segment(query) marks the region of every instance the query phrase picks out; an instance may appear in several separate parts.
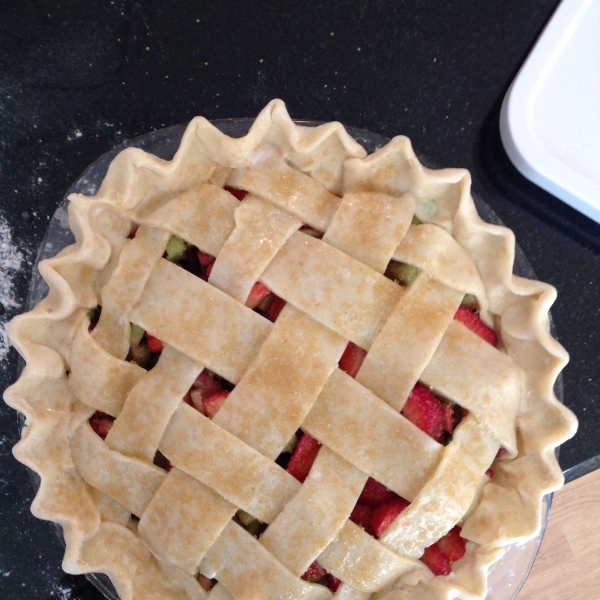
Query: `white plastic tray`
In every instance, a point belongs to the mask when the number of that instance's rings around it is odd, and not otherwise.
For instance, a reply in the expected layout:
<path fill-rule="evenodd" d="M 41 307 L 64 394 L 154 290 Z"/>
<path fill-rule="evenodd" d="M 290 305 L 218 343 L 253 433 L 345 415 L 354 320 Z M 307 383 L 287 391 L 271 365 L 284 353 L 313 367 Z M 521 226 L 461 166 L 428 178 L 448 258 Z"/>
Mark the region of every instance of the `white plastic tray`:
<path fill-rule="evenodd" d="M 506 95 L 502 106 L 500 128 L 503 144 L 511 160 L 524 176 L 600 224 L 600 0 L 563 0 L 555 12 Z"/>

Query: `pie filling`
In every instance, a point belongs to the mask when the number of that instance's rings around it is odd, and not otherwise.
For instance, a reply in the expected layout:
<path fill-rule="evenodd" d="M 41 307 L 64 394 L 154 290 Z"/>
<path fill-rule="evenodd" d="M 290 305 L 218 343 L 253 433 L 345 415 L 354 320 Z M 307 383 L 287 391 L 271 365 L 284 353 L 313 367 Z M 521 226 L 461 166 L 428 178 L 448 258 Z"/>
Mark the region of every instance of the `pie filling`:
<path fill-rule="evenodd" d="M 467 410 L 440 396 L 422 383 L 416 383 L 401 411 L 403 416 L 439 443 L 446 445 L 451 441 L 454 430 L 467 414 Z M 369 477 L 350 516 L 351 520 L 377 539 L 381 536 L 401 512 L 409 506 L 409 502 L 373 478 Z M 182 400 L 212 420 L 223 405 L 234 386 L 216 373 L 204 368 Z M 298 430 L 275 461 L 303 484 L 320 449 L 320 443 L 303 430 Z M 450 532 L 426 549 L 420 560 L 437 576 L 448 575 L 452 569 L 452 563 L 462 558 L 466 550 L 466 540 L 461 537 L 461 527 L 455 526 Z M 163 257 L 208 282 L 215 261 L 214 257 L 172 234 Z M 155 366 L 164 347 L 163 342 L 132 322 L 130 333 L 130 350 L 126 359 L 149 371 Z M 483 322 L 478 315 L 479 308 L 476 297 L 467 293 L 454 317 L 487 342 L 495 346 L 499 343 L 495 331 Z M 253 286 L 245 305 L 274 323 L 286 302 L 272 292 L 260 281 Z M 352 377 L 356 377 L 368 352 L 350 341 L 339 362 L 339 368 Z M 415 266 L 391 260 L 384 275 L 402 286 L 409 286 L 417 279 L 420 270 Z M 334 593 L 342 582 L 314 561 L 302 576 L 303 580 L 324 585 Z M 232 519 L 257 539 L 267 529 L 267 525 L 240 509 Z M 115 418 L 97 410 L 88 420 L 95 433 L 105 439 Z M 158 450 L 153 463 L 167 471 L 172 468 L 169 462 Z M 195 576 L 204 590 L 210 590 L 216 582 L 199 573 Z M 99 306 L 89 311 L 90 331 L 94 328 L 102 312 Z M 324 233 L 304 224 L 299 231 L 320 239 Z M 225 188 L 242 202 L 247 192 L 231 188 Z M 135 237 L 138 226 L 134 224 L 129 235 L 130 239 Z M 490 468 L 485 474 L 492 478 L 495 473 Z M 421 224 L 415 216 L 412 224 Z M 505 452 L 501 447 L 498 457 Z"/>

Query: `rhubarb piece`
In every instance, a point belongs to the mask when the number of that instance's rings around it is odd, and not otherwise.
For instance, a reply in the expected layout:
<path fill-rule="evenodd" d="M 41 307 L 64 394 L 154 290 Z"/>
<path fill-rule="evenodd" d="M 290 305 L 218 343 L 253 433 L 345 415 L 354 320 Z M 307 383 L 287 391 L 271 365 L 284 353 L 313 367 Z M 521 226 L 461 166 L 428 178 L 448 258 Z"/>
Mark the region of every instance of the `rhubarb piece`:
<path fill-rule="evenodd" d="M 371 519 L 371 525 L 375 534 L 377 537 L 381 536 L 401 512 L 407 508 L 410 504 L 408 501 L 400 497 L 375 507 Z"/>
<path fill-rule="evenodd" d="M 489 477 L 490 479 L 494 477 L 494 472 L 490 467 L 485 473 L 485 475 Z"/>
<path fill-rule="evenodd" d="M 105 439 L 109 432 L 112 427 L 114 421 L 114 417 L 100 411 L 96 411 L 90 418 L 89 421 L 90 425 L 95 433 L 103 439 Z"/>
<path fill-rule="evenodd" d="M 210 371 L 204 369 L 197 377 L 192 387 L 200 391 L 202 399 L 203 398 L 207 397 L 223 390 L 223 388 L 220 382 L 214 378 Z"/>
<path fill-rule="evenodd" d="M 499 458 L 505 454 L 506 453 L 506 449 L 504 447 L 500 447 L 495 458 Z"/>
<path fill-rule="evenodd" d="M 327 587 L 334 593 L 336 592 L 341 583 L 341 580 L 340 580 L 336 577 L 330 573 L 327 573 Z"/>
<path fill-rule="evenodd" d="M 287 471 L 301 482 L 304 482 L 309 473 L 311 468 L 320 448 L 320 443 L 309 435 L 305 433 L 300 439 L 297 444 L 293 454 L 287 466 Z"/>
<path fill-rule="evenodd" d="M 466 540 L 460 536 L 461 528 L 457 525 L 438 541 L 437 544 L 445 557 L 451 562 L 458 561 L 464 557 L 466 550 Z"/>
<path fill-rule="evenodd" d="M 351 377 L 355 378 L 367 353 L 367 351 L 359 347 L 353 343 L 349 342 L 339 362 L 339 367 Z"/>
<path fill-rule="evenodd" d="M 139 366 L 146 369 L 149 364 L 152 357 L 152 353 L 146 344 L 141 343 L 139 344 L 130 345 L 130 355 L 132 360 Z"/>
<path fill-rule="evenodd" d="M 423 556 L 420 559 L 432 572 L 436 576 L 444 576 L 450 574 L 451 570 L 451 566 L 450 562 L 442 552 L 437 543 L 425 549 Z"/>
<path fill-rule="evenodd" d="M 227 187 L 223 188 L 235 197 L 240 201 L 242 201 L 248 193 L 247 191 L 235 188 Z"/>
<path fill-rule="evenodd" d="M 242 510 L 238 510 L 236 514 L 238 518 L 244 527 L 249 525 L 249 524 L 256 519 L 253 516 L 246 512 Z"/>
<path fill-rule="evenodd" d="M 186 252 L 187 245 L 182 239 L 175 235 L 171 235 L 168 241 L 166 249 L 167 260 L 173 262 L 183 259 Z"/>
<path fill-rule="evenodd" d="M 443 430 L 447 433 L 452 434 L 455 428 L 455 416 L 454 405 L 448 402 L 442 402 L 443 414 Z"/>
<path fill-rule="evenodd" d="M 137 223 L 132 223 L 128 236 L 128 239 L 134 239 L 138 230 L 139 226 Z"/>
<path fill-rule="evenodd" d="M 203 411 L 206 416 L 212 419 L 216 414 L 224 403 L 229 394 L 229 391 L 221 391 L 205 398 L 202 403 L 203 407 Z"/>
<path fill-rule="evenodd" d="M 413 215 L 411 223 L 413 225 L 419 225 L 423 223 L 416 215 Z"/>
<path fill-rule="evenodd" d="M 256 282 L 253 287 L 245 303 L 248 308 L 254 309 L 269 296 L 271 292 L 265 285 L 260 282 Z"/>
<path fill-rule="evenodd" d="M 209 264 L 206 270 L 206 275 L 205 273 L 206 281 L 209 279 L 213 269 L 215 263 L 213 262 Z"/>
<path fill-rule="evenodd" d="M 146 331 L 141 327 L 132 323 L 130 327 L 130 339 L 129 337 L 130 344 L 139 344 L 142 340 Z"/>
<path fill-rule="evenodd" d="M 384 485 L 369 477 L 359 497 L 358 502 L 364 505 L 371 506 L 376 506 L 394 499 L 398 497 L 396 493 L 390 490 Z"/>
<path fill-rule="evenodd" d="M 146 340 L 149 350 L 153 353 L 159 353 L 164 349 L 164 345 L 162 341 L 155 337 L 147 333 Z"/>
<path fill-rule="evenodd" d="M 494 330 L 484 323 L 477 314 L 462 305 L 457 311 L 454 318 L 459 321 L 469 329 L 487 342 L 494 346 L 496 346 L 498 342 L 498 337 Z"/>
<path fill-rule="evenodd" d="M 89 317 L 90 321 L 95 323 L 99 320 L 101 313 L 102 308 L 101 306 L 97 306 L 93 308 L 92 308 L 87 311 L 87 316 Z"/>
<path fill-rule="evenodd" d="M 465 294 L 461 303 L 461 307 L 465 307 L 473 311 L 478 311 L 478 302 L 476 297 L 472 294 Z"/>
<path fill-rule="evenodd" d="M 197 389 L 192 389 L 189 393 L 190 398 L 190 402 L 188 404 L 192 405 L 195 409 L 204 414 L 203 396 L 201 390 Z"/>
<path fill-rule="evenodd" d="M 388 265 L 385 272 L 385 276 L 403 286 L 407 286 L 414 282 L 419 273 L 420 269 L 412 265 L 392 260 Z"/>
<path fill-rule="evenodd" d="M 296 434 L 294 434 L 290 439 L 283 450 L 282 449 L 282 453 L 293 453 L 296 447 L 298 442 L 298 438 Z"/>
<path fill-rule="evenodd" d="M 357 503 L 352 511 L 350 518 L 353 522 L 361 527 L 368 533 L 374 537 L 375 533 L 371 524 L 371 520 L 373 513 L 373 507 Z"/>
<path fill-rule="evenodd" d="M 437 441 L 441 441 L 443 439 L 445 412 L 441 401 L 436 398 L 428 388 L 418 382 L 411 392 L 401 412 L 409 420 L 427 434 Z"/>
<path fill-rule="evenodd" d="M 303 579 L 312 583 L 321 583 L 315 580 L 319 580 L 327 575 L 327 571 L 315 561 L 309 567 L 306 571 L 301 577 Z"/>
<path fill-rule="evenodd" d="M 212 589 L 213 585 L 213 584 L 212 580 L 199 573 L 196 574 L 196 579 L 203 589 L 208 592 Z"/>
<path fill-rule="evenodd" d="M 214 256 L 204 252 L 198 249 L 197 254 L 198 260 L 201 265 L 205 267 L 209 266 L 211 264 L 216 260 Z"/>
<path fill-rule="evenodd" d="M 272 300 L 269 307 L 265 312 L 265 317 L 271 321 L 271 322 L 275 322 L 281 311 L 285 307 L 286 301 L 274 294 L 272 294 Z"/>

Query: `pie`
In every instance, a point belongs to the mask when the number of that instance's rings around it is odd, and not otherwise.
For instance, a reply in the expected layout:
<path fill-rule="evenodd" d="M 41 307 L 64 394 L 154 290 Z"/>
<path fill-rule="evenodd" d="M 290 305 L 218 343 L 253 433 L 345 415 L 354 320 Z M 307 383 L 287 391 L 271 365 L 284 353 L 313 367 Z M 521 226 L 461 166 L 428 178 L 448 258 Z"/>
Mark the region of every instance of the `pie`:
<path fill-rule="evenodd" d="M 5 393 L 5 401 L 28 419 L 14 456 L 42 476 L 32 513 L 63 525 L 66 547 L 63 566 L 68 573 L 106 572 L 122 599 L 330 599 L 410 599 L 485 598 L 488 570 L 509 544 L 531 538 L 540 529 L 542 497 L 564 482 L 553 449 L 576 432 L 576 419 L 555 397 L 552 386 L 569 357 L 549 332 L 548 311 L 557 294 L 550 285 L 513 276 L 514 236 L 510 230 L 481 221 L 471 198 L 469 172 L 458 169 L 429 170 L 420 165 L 406 137 L 397 137 L 369 157 L 338 122 L 313 128 L 295 125 L 281 101 L 275 99 L 262 111 L 246 137 L 230 139 L 201 117 L 191 121 L 172 162 L 130 147 L 115 157 L 96 196 L 71 195 L 68 217 L 77 242 L 38 266 L 50 289 L 46 299 L 10 324 L 10 338 L 27 363 L 19 380 Z"/>

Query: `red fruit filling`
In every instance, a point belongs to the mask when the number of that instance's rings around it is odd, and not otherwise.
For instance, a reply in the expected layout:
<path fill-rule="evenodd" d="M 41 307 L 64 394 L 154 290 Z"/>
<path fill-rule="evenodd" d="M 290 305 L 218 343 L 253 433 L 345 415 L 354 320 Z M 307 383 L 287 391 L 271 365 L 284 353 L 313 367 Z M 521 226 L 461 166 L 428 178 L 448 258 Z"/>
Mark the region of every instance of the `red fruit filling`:
<path fill-rule="evenodd" d="M 112 426 L 115 419 L 111 416 L 107 414 L 100 411 L 96 411 L 90 418 L 89 421 L 90 425 L 95 433 L 103 439 L 105 439 Z"/>
<path fill-rule="evenodd" d="M 309 567 L 306 572 L 300 577 L 305 580 L 313 579 L 317 579 L 323 577 L 327 575 L 327 571 L 315 561 Z"/>
<path fill-rule="evenodd" d="M 341 583 L 341 581 L 336 577 L 330 573 L 328 573 L 327 576 L 329 589 L 334 593 L 336 592 Z"/>
<path fill-rule="evenodd" d="M 490 467 L 485 473 L 485 475 L 489 477 L 489 478 L 493 478 L 494 476 L 494 472 Z"/>
<path fill-rule="evenodd" d="M 242 201 L 248 193 L 247 191 L 235 188 L 227 187 L 223 188 L 239 200 Z"/>
<path fill-rule="evenodd" d="M 135 224 L 132 224 L 130 231 L 128 235 L 128 239 L 132 239 L 135 238 L 137 232 L 139 227 L 139 225 L 134 223 Z"/>
<path fill-rule="evenodd" d="M 339 362 L 339 367 L 351 377 L 355 378 L 363 362 L 367 352 L 353 343 L 349 342 Z"/>
<path fill-rule="evenodd" d="M 275 322 L 279 315 L 282 310 L 286 304 L 286 301 L 274 294 L 272 294 L 272 300 L 269 306 L 266 310 L 264 314 L 265 317 L 272 322 Z"/>
<path fill-rule="evenodd" d="M 437 543 L 425 549 L 424 553 L 420 560 L 431 570 L 434 575 L 439 576 L 444 576 L 450 574 L 451 570 L 451 565 L 448 559 L 442 552 Z"/>
<path fill-rule="evenodd" d="M 214 378 L 210 371 L 204 369 L 198 376 L 192 386 L 195 389 L 199 390 L 201 393 L 201 397 L 204 398 L 223 390 L 223 388 L 220 382 Z"/>
<path fill-rule="evenodd" d="M 211 590 L 213 586 L 213 584 L 212 580 L 206 577 L 200 573 L 199 573 L 195 575 L 198 582 L 204 590 L 208 591 L 207 592 Z"/>
<path fill-rule="evenodd" d="M 371 519 L 371 525 L 375 534 L 377 537 L 381 536 L 401 512 L 403 512 L 410 504 L 408 501 L 399 497 L 397 498 L 382 504 L 374 509 Z"/>
<path fill-rule="evenodd" d="M 222 391 L 211 395 L 206 398 L 202 400 L 203 413 L 208 417 L 212 419 L 223 405 L 225 401 L 229 394 L 229 391 Z M 193 395 L 192 400 L 193 402 Z"/>
<path fill-rule="evenodd" d="M 290 459 L 286 470 L 293 476 L 301 482 L 304 482 L 309 473 L 311 468 L 321 446 L 318 441 L 305 433 L 298 442 Z"/>
<path fill-rule="evenodd" d="M 373 507 L 357 503 L 354 508 L 350 516 L 350 520 L 364 529 L 368 533 L 373 536 L 375 536 L 375 533 L 371 524 L 371 520 L 373 513 Z"/>
<path fill-rule="evenodd" d="M 269 296 L 271 292 L 265 285 L 260 282 L 256 282 L 253 287 L 245 303 L 246 306 L 252 309 L 256 308 L 260 304 Z"/>
<path fill-rule="evenodd" d="M 368 506 L 377 506 L 385 502 L 398 498 L 397 494 L 372 478 L 369 478 L 364 487 L 358 500 L 358 503 Z"/>
<path fill-rule="evenodd" d="M 418 382 L 411 392 L 401 413 L 420 429 L 429 435 L 434 439 L 441 442 L 443 438 L 445 419 L 445 410 L 441 401 L 437 399 L 429 389 Z"/>
<path fill-rule="evenodd" d="M 468 308 L 461 305 L 457 311 L 454 318 L 464 324 L 467 328 L 492 345 L 496 346 L 498 342 L 498 337 L 494 330 L 484 323 L 477 314 Z"/>
<path fill-rule="evenodd" d="M 451 562 L 458 561 L 464 557 L 466 550 L 466 540 L 460 536 L 461 528 L 456 525 L 452 530 L 438 541 L 437 544 L 444 556 Z"/>
<path fill-rule="evenodd" d="M 146 338 L 146 342 L 149 350 L 154 353 L 159 353 L 164 349 L 164 345 L 162 341 L 155 337 L 147 333 Z"/>
<path fill-rule="evenodd" d="M 206 267 L 212 264 L 216 259 L 215 257 L 211 255 L 200 250 L 197 250 L 197 257 L 199 262 L 201 266 Z"/>

